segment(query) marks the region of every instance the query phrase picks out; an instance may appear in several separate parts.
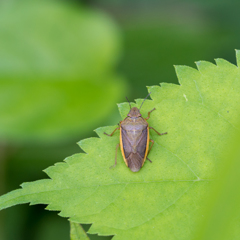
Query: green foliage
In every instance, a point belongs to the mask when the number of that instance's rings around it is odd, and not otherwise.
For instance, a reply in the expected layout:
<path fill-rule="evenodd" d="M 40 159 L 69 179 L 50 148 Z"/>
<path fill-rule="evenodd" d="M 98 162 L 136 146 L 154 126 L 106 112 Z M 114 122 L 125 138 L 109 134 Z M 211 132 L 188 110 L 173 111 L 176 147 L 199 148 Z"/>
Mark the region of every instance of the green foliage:
<path fill-rule="evenodd" d="M 89 240 L 89 238 L 85 232 L 81 225 L 76 223 L 70 222 L 70 229 L 71 227 L 70 235 L 70 239 L 73 240 Z"/>
<path fill-rule="evenodd" d="M 114 107 L 114 103 L 120 99 L 123 93 L 125 85 L 121 78 L 114 73 L 114 68 L 118 60 L 121 49 L 120 35 L 116 26 L 109 18 L 102 13 L 81 7 L 76 8 L 58 1 L 18 1 L 0 8 L 0 116 L 0 141 L 21 141 L 39 140 L 45 142 L 49 140 L 65 140 L 80 132 L 83 134 L 93 127 L 107 115 Z"/>
<path fill-rule="evenodd" d="M 235 240 L 239 239 L 240 217 L 240 193 L 239 189 L 240 175 L 240 136 L 238 131 L 236 136 L 230 144 L 226 145 L 225 152 L 223 156 L 223 163 L 221 167 L 222 168 L 218 176 L 219 181 L 215 183 L 212 190 L 209 195 L 209 202 L 205 210 L 204 209 L 202 214 L 204 217 L 198 231 L 195 236 L 194 240 L 210 240 L 214 239 L 223 240 Z"/>
<path fill-rule="evenodd" d="M 149 87 L 152 99 L 145 102 L 141 110 L 142 116 L 147 116 L 147 112 L 155 107 L 156 109 L 148 120 L 149 124 L 160 132 L 168 131 L 168 135 L 160 136 L 153 132 L 150 133 L 155 142 L 149 157 L 154 163 L 146 162 L 141 170 L 136 173 L 131 172 L 122 160 L 121 153 L 118 151 L 118 165 L 113 169 L 108 169 L 114 162 L 115 148 L 119 140 L 119 133 L 114 134 L 111 138 L 102 133 L 106 132 L 110 133 L 116 126 L 98 128 L 96 132 L 100 138 L 91 138 L 80 141 L 79 145 L 86 153 L 76 154 L 66 159 L 64 163 L 59 163 L 45 170 L 50 179 L 39 180 L 35 182 L 22 184 L 22 188 L 11 192 L 0 197 L 0 208 L 3 209 L 17 204 L 30 202 L 32 204 L 48 204 L 47 209 L 51 210 L 60 211 L 60 215 L 78 223 L 93 223 L 88 233 L 103 235 L 115 235 L 114 240 L 127 239 L 151 240 L 160 239 L 193 239 L 193 234 L 198 220 L 200 219 L 206 196 L 219 171 L 220 163 L 219 159 L 223 152 L 226 144 L 237 129 L 240 101 L 240 73 L 237 67 L 222 59 L 216 59 L 217 65 L 202 61 L 197 63 L 198 70 L 183 66 L 177 66 L 176 70 L 180 85 L 165 84 Z M 125 117 L 129 109 L 128 103 L 124 103 L 119 105 L 121 116 Z M 240 235 L 239 230 L 235 229 L 232 237 Z M 139 107 L 142 101 L 138 99 L 135 105 Z M 240 53 L 237 52 L 238 63 L 240 63 Z"/>

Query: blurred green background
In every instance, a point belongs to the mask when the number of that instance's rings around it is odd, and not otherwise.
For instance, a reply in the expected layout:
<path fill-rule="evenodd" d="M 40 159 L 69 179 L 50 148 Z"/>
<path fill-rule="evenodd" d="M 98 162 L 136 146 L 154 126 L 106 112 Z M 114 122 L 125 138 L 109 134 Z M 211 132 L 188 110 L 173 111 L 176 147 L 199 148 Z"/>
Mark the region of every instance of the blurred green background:
<path fill-rule="evenodd" d="M 240 49 L 240 28 L 239 1 L 193 0 L 172 1 L 136 0 L 32 0 L 9 0 L 0 2 L 0 194 L 16 189 L 22 182 L 33 181 L 47 176 L 41 171 L 68 156 L 81 151 L 75 143 L 84 138 L 96 135 L 93 130 L 97 127 L 116 124 L 120 119 L 116 104 L 125 100 L 125 95 L 132 101 L 137 98 L 144 98 L 147 94 L 146 86 L 156 85 L 162 82 L 178 82 L 172 65 L 186 65 L 195 67 L 194 62 L 198 60 L 205 60 L 213 62 L 214 58 L 221 57 L 235 64 L 235 49 Z M 62 240 L 69 239 L 69 226 L 68 221 L 57 216 L 56 212 L 43 211 L 44 207 L 23 205 L 5 210 L 0 213 L 0 240 Z M 91 236 L 91 239 L 111 239 L 111 237 L 104 237 Z"/>

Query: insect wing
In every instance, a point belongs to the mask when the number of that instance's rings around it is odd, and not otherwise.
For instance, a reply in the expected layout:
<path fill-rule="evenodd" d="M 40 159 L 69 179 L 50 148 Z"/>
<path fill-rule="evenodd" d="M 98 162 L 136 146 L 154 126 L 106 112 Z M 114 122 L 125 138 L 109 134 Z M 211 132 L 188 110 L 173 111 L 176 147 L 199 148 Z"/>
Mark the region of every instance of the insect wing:
<path fill-rule="evenodd" d="M 142 158 L 145 159 L 146 153 L 146 149 L 148 145 L 147 143 L 148 141 L 148 128 L 145 128 L 142 132 L 141 138 L 140 139 L 137 145 L 137 151 Z"/>
<path fill-rule="evenodd" d="M 120 138 L 122 155 L 126 164 L 131 170 L 131 171 L 135 172 L 139 171 L 143 164 L 146 158 L 148 147 L 148 127 L 144 128 L 142 132 L 136 135 L 136 138 L 132 138 L 128 135 L 126 130 L 123 128 L 121 128 L 121 134 Z"/>
<path fill-rule="evenodd" d="M 132 146 L 128 138 L 126 130 L 124 130 L 121 126 L 120 133 L 120 139 L 121 151 L 125 162 L 128 167 L 127 157 L 128 158 L 132 151 L 133 151 Z"/>

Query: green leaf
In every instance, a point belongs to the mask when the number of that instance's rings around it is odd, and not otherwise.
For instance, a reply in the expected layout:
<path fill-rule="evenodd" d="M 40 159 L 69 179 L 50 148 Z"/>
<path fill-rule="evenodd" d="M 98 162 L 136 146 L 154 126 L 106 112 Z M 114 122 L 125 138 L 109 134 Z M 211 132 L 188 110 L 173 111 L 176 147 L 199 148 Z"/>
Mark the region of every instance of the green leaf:
<path fill-rule="evenodd" d="M 33 1 L 17 1 L 0 9 L 0 126 L 0 140 L 18 142 L 37 140 L 42 142 L 65 140 L 80 133 L 85 134 L 105 118 L 114 107 L 116 102 L 122 97 L 125 87 L 123 79 L 115 74 L 114 69 L 121 51 L 120 35 L 118 29 L 109 17 L 100 12 L 81 7 L 76 7 L 56 1 L 46 1 L 37 0 Z"/>
<path fill-rule="evenodd" d="M 8 4 L 0 9 L 0 39 L 1 43 L 0 52 L 0 73 L 7 75 L 25 76 L 29 75 L 35 79 L 38 75 L 45 77 L 53 76 L 58 77 L 76 77 L 76 73 L 84 79 L 96 79 L 97 76 L 104 75 L 113 69 L 118 61 L 121 50 L 120 34 L 118 28 L 108 16 L 102 12 L 79 6 L 77 7 L 66 3 L 53 0 L 46 1 L 36 0 L 32 1 L 28 0 L 24 0 L 20 2 L 16 1 L 12 4 Z"/>
<path fill-rule="evenodd" d="M 185 66 L 177 66 L 176 70 L 180 85 L 166 84 L 149 87 L 152 99 L 145 102 L 141 110 L 142 115 L 146 118 L 147 112 L 155 107 L 148 122 L 153 127 L 160 132 L 168 131 L 168 135 L 160 136 L 150 130 L 150 134 L 155 143 L 149 156 L 153 163 L 146 162 L 140 172 L 134 173 L 129 170 L 122 159 L 120 151 L 118 151 L 118 165 L 113 169 L 108 169 L 114 162 L 115 148 L 119 141 L 119 133 L 115 133 L 112 137 L 105 136 L 104 132 L 110 133 L 117 126 L 98 128 L 96 131 L 99 137 L 91 138 L 80 141 L 79 145 L 86 153 L 76 154 L 66 159 L 64 163 L 58 163 L 44 171 L 51 179 L 40 180 L 35 182 L 22 184 L 22 189 L 16 190 L 0 197 L 0 209 L 6 208 L 17 204 L 30 202 L 32 204 L 48 204 L 47 209 L 60 211 L 60 216 L 67 217 L 72 221 L 80 223 L 93 223 L 88 233 L 103 235 L 114 235 L 113 240 L 132 239 L 147 240 L 164 239 L 193 239 L 193 234 L 197 221 L 201 216 L 201 210 L 205 203 L 205 198 L 219 169 L 219 157 L 224 151 L 224 147 L 234 133 L 238 130 L 236 126 L 239 113 L 240 99 L 240 75 L 239 68 L 222 59 L 216 59 L 217 65 L 202 61 L 197 63 L 198 70 Z M 128 103 L 124 103 L 118 105 L 123 119 L 130 109 Z M 131 106 L 138 106 L 142 103 L 142 99 Z M 240 54 L 237 52 L 238 64 Z"/>
<path fill-rule="evenodd" d="M 219 181 L 214 184 L 209 195 L 208 205 L 202 212 L 203 218 L 200 223 L 194 239 L 197 240 L 210 240 L 214 239 L 223 240 L 235 240 L 239 239 L 240 219 L 240 193 L 239 189 L 240 175 L 240 135 L 237 131 L 236 136 L 230 144 L 226 146 L 225 151 L 226 151 L 223 155 L 221 170 L 218 177 Z"/>
<path fill-rule="evenodd" d="M 76 223 L 70 222 L 70 229 L 71 227 L 70 234 L 70 239 L 73 240 L 90 240 L 86 233 L 85 232 L 81 225 Z"/>

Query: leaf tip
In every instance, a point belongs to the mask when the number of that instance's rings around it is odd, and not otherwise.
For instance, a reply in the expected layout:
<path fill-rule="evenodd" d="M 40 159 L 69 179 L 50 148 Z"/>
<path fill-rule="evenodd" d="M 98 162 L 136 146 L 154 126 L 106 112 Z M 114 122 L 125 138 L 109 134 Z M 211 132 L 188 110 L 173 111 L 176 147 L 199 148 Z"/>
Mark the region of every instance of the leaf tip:
<path fill-rule="evenodd" d="M 235 65 L 224 59 L 220 58 L 215 58 L 217 59 L 214 59 L 216 63 L 217 66 L 220 67 L 232 67 L 236 68 L 236 65 Z"/>
<path fill-rule="evenodd" d="M 123 119 L 124 119 L 126 115 L 129 110 L 129 103 L 125 102 L 121 103 L 118 103 L 117 105 L 119 109 L 120 114 L 122 118 Z M 131 102 L 130 103 L 132 107 L 135 103 Z"/>
<path fill-rule="evenodd" d="M 215 69 L 217 66 L 213 63 L 206 61 L 199 60 L 201 61 L 196 61 L 195 63 L 199 71 L 199 72 L 203 73 L 208 70 L 213 69 Z"/>
<path fill-rule="evenodd" d="M 157 98 L 159 91 L 161 87 L 160 84 L 159 85 L 147 86 L 148 92 L 150 93 L 151 92 L 150 96 L 153 101 L 156 97 Z"/>
<path fill-rule="evenodd" d="M 106 132 L 108 132 L 110 127 L 108 126 L 104 127 L 100 127 L 94 130 L 94 132 L 96 132 L 99 137 L 102 138 L 103 136 L 107 136 L 103 133 Z M 116 124 L 114 127 L 116 128 Z"/>
<path fill-rule="evenodd" d="M 178 80 L 178 81 L 180 85 L 185 84 L 183 83 L 190 81 L 188 80 L 192 79 L 196 78 L 196 74 L 199 74 L 198 70 L 194 68 L 184 65 L 174 65 L 174 66 Z"/>
<path fill-rule="evenodd" d="M 236 49 L 235 48 L 236 56 L 237 65 L 239 68 L 240 64 L 240 50 Z"/>

